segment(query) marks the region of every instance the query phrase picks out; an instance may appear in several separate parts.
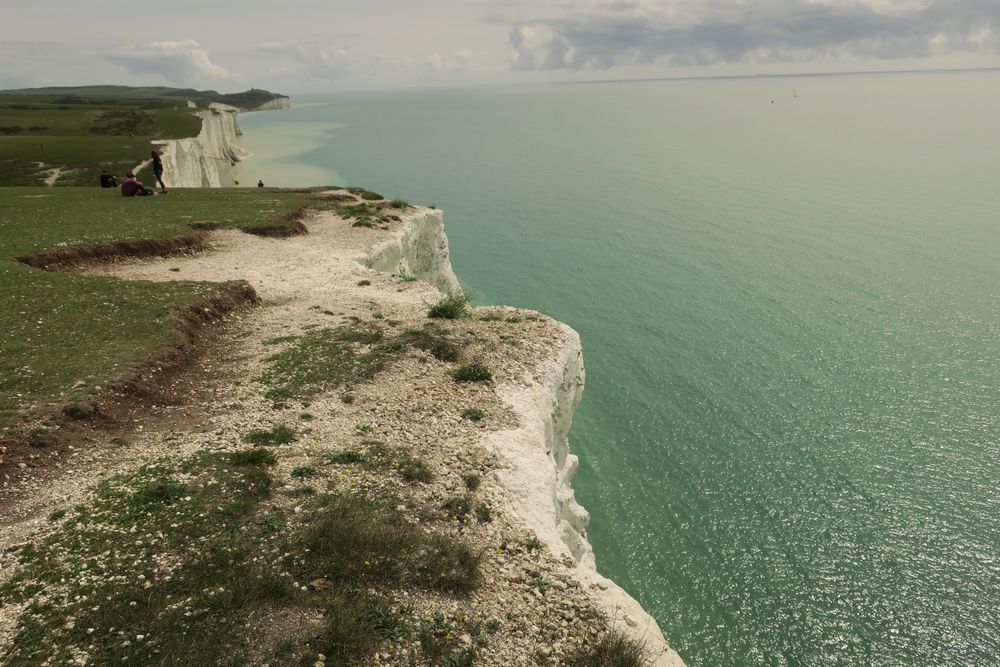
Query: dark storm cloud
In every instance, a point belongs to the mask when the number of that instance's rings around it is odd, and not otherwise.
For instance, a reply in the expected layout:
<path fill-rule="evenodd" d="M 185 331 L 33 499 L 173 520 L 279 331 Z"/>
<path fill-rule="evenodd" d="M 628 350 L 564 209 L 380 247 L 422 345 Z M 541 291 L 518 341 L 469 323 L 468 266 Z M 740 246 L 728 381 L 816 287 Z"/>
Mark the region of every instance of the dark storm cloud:
<path fill-rule="evenodd" d="M 799 0 L 743 3 L 713 1 L 683 6 L 658 2 L 614 2 L 554 18 L 514 24 L 508 37 L 514 50 L 513 68 L 527 70 L 578 69 L 605 69 L 618 65 L 658 62 L 675 65 L 696 65 L 720 63 L 796 61 L 835 58 L 883 59 L 920 57 L 953 52 L 1000 53 L 1000 0 L 930 0 L 920 5 L 899 3 L 865 4 L 812 3 Z"/>

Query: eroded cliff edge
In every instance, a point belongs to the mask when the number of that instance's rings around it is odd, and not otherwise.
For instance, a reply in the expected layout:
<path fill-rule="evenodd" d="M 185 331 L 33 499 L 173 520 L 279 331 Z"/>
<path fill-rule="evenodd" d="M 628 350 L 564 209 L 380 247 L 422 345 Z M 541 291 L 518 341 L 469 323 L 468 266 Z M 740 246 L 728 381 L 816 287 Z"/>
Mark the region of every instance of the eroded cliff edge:
<path fill-rule="evenodd" d="M 71 454 L 60 477 L 26 491 L 0 528 L 0 586 L 19 569 L 18 550 L 84 521 L 90 531 L 101 527 L 86 509 L 103 480 L 117 474 L 121 480 L 153 462 L 189 462 L 204 455 L 231 456 L 245 450 L 245 434 L 290 424 L 299 435 L 279 447 L 268 475 L 272 489 L 262 513 L 244 528 L 259 531 L 260 518 L 279 516 L 311 525 L 309 497 L 342 494 L 392 499 L 407 522 L 427 530 L 440 539 L 456 539 L 479 551 L 479 585 L 464 598 L 424 591 L 387 592 L 386 610 L 411 629 L 426 629 L 454 656 L 475 649 L 477 666 L 556 665 L 606 632 L 607 624 L 650 645 L 660 666 L 683 664 L 639 605 L 596 571 L 586 535 L 587 514 L 575 501 L 570 481 L 577 464 L 566 439 L 585 380 L 579 338 L 571 328 L 535 312 L 502 308 L 477 308 L 469 317 L 440 324 L 427 318 L 427 307 L 457 287 L 440 211 L 407 206 L 381 227 L 367 228 L 328 212 L 305 220 L 309 234 L 285 239 L 260 238 L 230 230 L 211 234 L 212 252 L 94 269 L 123 279 L 221 281 L 246 278 L 261 297 L 262 305 L 221 333 L 220 356 L 204 360 L 199 373 L 211 386 L 198 405 L 176 405 L 181 423 L 147 421 L 105 445 Z M 316 335 L 337 333 L 391 343 L 383 353 L 395 355 L 380 372 L 350 387 L 350 402 L 339 385 L 310 397 L 308 404 L 272 398 L 261 383 L 276 352 L 292 352 Z M 72 588 L 104 572 L 107 545 L 117 550 L 115 575 L 128 595 L 140 573 L 145 586 L 157 586 L 173 577 L 178 563 L 168 557 L 169 541 L 181 526 L 123 541 L 94 541 L 97 552 L 59 560 L 72 569 L 45 593 L 69 611 L 87 591 Z M 84 634 L 62 625 L 71 613 L 60 613 L 52 645 L 39 647 L 46 656 L 73 656 L 79 664 L 98 664 L 106 627 Z M 457 384 L 453 374 L 461 359 L 447 361 L 407 342 L 423 332 L 460 349 L 462 358 L 478 360 L 493 371 L 493 383 Z M 378 649 L 376 665 L 440 664 L 427 654 L 423 635 L 406 635 Z M 298 646 L 314 647 L 308 636 L 322 620 L 313 606 L 281 609 L 280 622 Z M 285 571 L 287 551 L 265 541 L 284 538 L 279 523 L 272 523 L 253 553 L 255 566 Z M 421 461 L 429 473 L 418 482 L 404 482 L 395 465 L 374 468 L 364 462 L 386 456 L 389 451 Z M 25 600 L 0 601 L 0 647 L 17 634 Z M 301 580 L 299 595 L 315 601 L 329 580 Z M 178 477 L 192 491 L 173 506 L 180 510 L 198 499 L 197 479 Z M 273 647 L 265 643 L 250 664 L 264 664 Z M 475 407 L 486 416 L 481 422 L 466 418 L 463 410 Z M 114 650 L 146 651 L 139 641 Z M 207 613 L 188 600 L 190 615 Z M 348 456 L 358 464 L 330 463 Z M 133 630 L 147 642 L 146 627 Z"/>
<path fill-rule="evenodd" d="M 658 655 L 656 667 L 679 667 L 684 664 L 679 655 L 669 646 L 659 626 L 634 598 L 611 580 L 600 574 L 586 531 L 591 516 L 576 500 L 572 480 L 578 468 L 579 458 L 570 451 L 569 436 L 575 410 L 583 396 L 585 377 L 583 352 L 578 333 L 569 326 L 553 320 L 561 339 L 554 354 L 540 363 L 533 374 L 495 387 L 498 395 L 519 417 L 517 428 L 488 433 L 482 441 L 503 463 L 492 475 L 505 492 L 503 500 L 515 516 L 564 562 L 571 574 L 628 633 L 654 647 Z M 408 224 L 383 243 L 372 249 L 362 260 L 368 267 L 397 274 L 413 274 L 450 294 L 460 288 L 450 263 L 442 212 L 425 210 L 419 215 L 408 218 Z M 508 307 L 511 316 L 536 314 Z"/>

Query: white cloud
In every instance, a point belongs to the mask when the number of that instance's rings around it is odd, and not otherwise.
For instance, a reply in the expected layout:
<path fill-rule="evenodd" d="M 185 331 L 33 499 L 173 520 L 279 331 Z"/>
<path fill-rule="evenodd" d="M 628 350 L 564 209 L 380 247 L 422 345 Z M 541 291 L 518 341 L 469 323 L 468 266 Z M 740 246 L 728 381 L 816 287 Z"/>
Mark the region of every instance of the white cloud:
<path fill-rule="evenodd" d="M 851 59 L 862 60 L 920 58 L 953 53 L 1000 54 L 1000 3 L 995 0 L 905 0 L 768 0 L 749 2 L 729 0 L 681 0 L 672 3 L 650 0 L 621 0 L 613 2 L 579 2 L 539 19 L 512 22 L 508 38 L 513 51 L 511 67 L 516 70 L 599 69 L 635 65 L 700 65 L 720 63 L 759 63 Z"/>
<path fill-rule="evenodd" d="M 193 39 L 178 41 L 153 41 L 144 46 L 128 48 L 108 57 L 109 61 L 123 67 L 134 76 L 158 75 L 170 83 L 183 86 L 240 79 L 241 77 L 212 62 L 208 51 Z"/>

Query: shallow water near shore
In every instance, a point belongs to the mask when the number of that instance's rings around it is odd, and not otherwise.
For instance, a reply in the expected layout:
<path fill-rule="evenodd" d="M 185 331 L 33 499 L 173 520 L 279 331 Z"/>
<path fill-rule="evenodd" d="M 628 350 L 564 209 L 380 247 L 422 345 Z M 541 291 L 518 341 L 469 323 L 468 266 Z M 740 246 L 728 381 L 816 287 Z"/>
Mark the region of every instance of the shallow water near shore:
<path fill-rule="evenodd" d="M 1000 72 L 982 72 L 542 86 L 462 91 L 334 95 L 288 111 L 241 115 L 245 146 L 256 155 L 240 167 L 243 181 L 285 186 L 327 183 L 359 185 L 444 209 L 455 272 L 479 301 L 541 309 L 579 330 L 583 340 L 589 382 L 570 439 L 581 460 L 576 495 L 593 516 L 590 534 L 600 568 L 645 604 L 689 665 L 1000 665 L 1000 221 L 995 157 L 1000 154 Z"/>

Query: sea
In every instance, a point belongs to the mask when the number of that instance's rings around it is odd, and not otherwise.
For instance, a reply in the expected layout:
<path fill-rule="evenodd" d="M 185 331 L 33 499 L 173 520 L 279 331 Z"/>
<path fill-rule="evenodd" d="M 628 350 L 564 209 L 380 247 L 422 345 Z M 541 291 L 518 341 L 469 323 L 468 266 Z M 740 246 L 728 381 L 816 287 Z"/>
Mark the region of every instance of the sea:
<path fill-rule="evenodd" d="M 293 110 L 241 115 L 245 146 L 256 154 L 240 166 L 244 185 L 357 185 L 443 210 L 456 273 L 477 304 L 505 304 L 540 310 L 579 330 L 589 374 L 570 438 L 582 466 L 573 486 L 592 516 L 589 533 L 600 569 L 642 602 L 689 666 L 1000 665 L 1000 71 L 611 82 L 293 96 Z"/>

